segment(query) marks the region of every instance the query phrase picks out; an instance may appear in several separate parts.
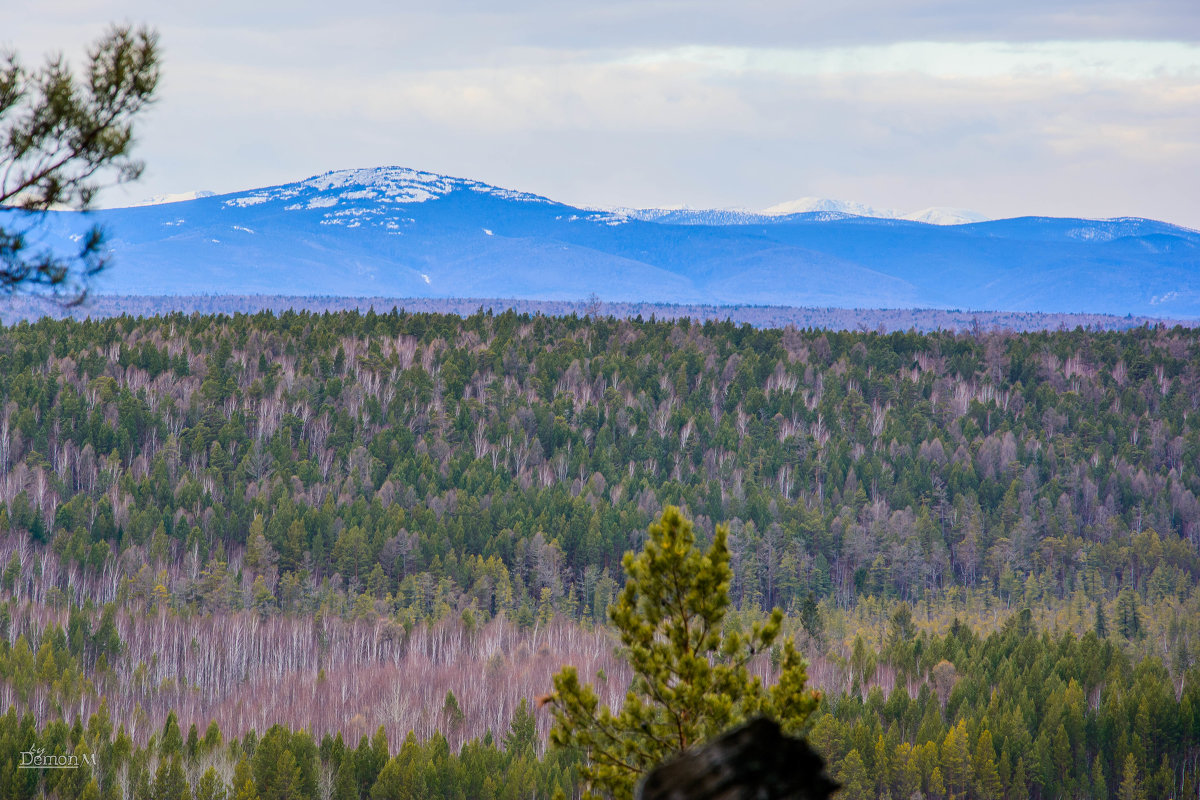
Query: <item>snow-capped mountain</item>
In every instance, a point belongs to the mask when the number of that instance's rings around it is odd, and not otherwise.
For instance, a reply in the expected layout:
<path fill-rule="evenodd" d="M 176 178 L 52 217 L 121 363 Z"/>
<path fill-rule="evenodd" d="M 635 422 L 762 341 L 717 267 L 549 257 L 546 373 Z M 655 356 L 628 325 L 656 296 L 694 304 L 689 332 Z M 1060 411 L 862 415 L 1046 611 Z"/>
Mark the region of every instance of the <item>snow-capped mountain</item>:
<path fill-rule="evenodd" d="M 805 197 L 772 206 L 764 210 L 762 214 L 770 216 L 776 216 L 818 212 L 884 219 L 900 219 L 938 225 L 956 225 L 987 221 L 991 218 L 978 212 L 965 209 L 942 207 L 932 207 L 908 213 L 903 213 L 893 209 L 880 209 L 856 202 L 833 200 L 827 198 Z"/>
<path fill-rule="evenodd" d="M 457 191 L 470 191 L 519 202 L 550 203 L 547 199 L 531 194 L 503 189 L 467 179 L 449 177 L 402 167 L 386 167 L 332 171 L 301 182 L 234 194 L 224 201 L 225 205 L 241 207 L 301 199 L 305 202 L 291 203 L 284 208 L 289 211 L 319 208 L 363 208 L 363 201 L 369 201 L 379 216 L 387 215 L 383 209 L 440 198 Z M 344 215 L 335 213 L 325 217 L 332 220 Z"/>
<path fill-rule="evenodd" d="M 945 207 L 932 207 L 902 215 L 900 218 L 908 220 L 938 225 L 958 225 L 989 221 L 989 217 L 978 212 L 965 209 Z"/>
<path fill-rule="evenodd" d="M 889 209 L 881 210 L 858 202 L 834 200 L 826 198 L 812 197 L 805 197 L 770 206 L 761 213 L 771 216 L 789 215 L 801 213 L 828 212 L 864 217 L 881 218 L 896 218 L 900 216 L 899 212 Z"/>
<path fill-rule="evenodd" d="M 766 212 L 672 209 L 646 210 L 580 208 L 471 180 L 396 167 L 331 172 L 294 183 L 217 196 L 82 214 L 51 211 L 38 226 L 38 243 L 70 252 L 72 239 L 96 222 L 105 226 L 114 259 L 95 291 L 112 294 L 257 294 L 422 297 L 502 297 L 572 301 L 595 293 L 605 300 L 878 308 L 964 308 L 984 310 L 1076 311 L 1200 318 L 1200 232 L 1144 219 L 1091 220 L 1035 218 L 983 221 L 956 209 L 925 209 L 912 218 L 867 216 L 863 206 L 783 204 Z"/>

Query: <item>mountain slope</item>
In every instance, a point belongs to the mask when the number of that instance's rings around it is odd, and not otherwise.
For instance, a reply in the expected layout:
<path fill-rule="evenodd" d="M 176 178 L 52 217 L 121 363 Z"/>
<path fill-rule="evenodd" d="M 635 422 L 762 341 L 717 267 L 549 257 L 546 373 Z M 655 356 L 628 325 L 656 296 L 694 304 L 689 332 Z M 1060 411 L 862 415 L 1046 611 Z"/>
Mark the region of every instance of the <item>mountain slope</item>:
<path fill-rule="evenodd" d="M 724 211 L 587 210 L 478 182 L 394 167 L 333 172 L 296 183 L 168 204 L 106 210 L 85 215 L 56 211 L 36 227 L 38 239 L 64 249 L 72 236 L 96 221 L 107 228 L 115 260 L 97 290 L 113 294 L 268 294 L 436 297 L 491 296 L 549 300 L 578 299 L 594 292 L 604 300 L 806 306 L 967 308 L 993 310 L 1127 313 L 1179 317 L 1200 317 L 1200 233 L 1145 219 L 1086 220 L 1031 217 L 946 226 L 905 219 L 861 217 L 836 209 L 770 214 Z"/>

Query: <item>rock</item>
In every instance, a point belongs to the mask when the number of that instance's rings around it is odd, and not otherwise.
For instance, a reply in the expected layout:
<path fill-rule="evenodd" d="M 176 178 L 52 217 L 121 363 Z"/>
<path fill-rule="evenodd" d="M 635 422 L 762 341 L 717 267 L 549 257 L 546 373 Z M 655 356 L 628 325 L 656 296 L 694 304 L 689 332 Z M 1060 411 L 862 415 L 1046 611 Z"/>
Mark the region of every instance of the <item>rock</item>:
<path fill-rule="evenodd" d="M 763 717 L 758 717 L 719 736 L 703 746 L 656 767 L 643 779 L 635 795 L 636 800 L 826 800 L 839 786 L 825 775 L 823 760 L 804 740 L 784 735 L 776 722 Z"/>

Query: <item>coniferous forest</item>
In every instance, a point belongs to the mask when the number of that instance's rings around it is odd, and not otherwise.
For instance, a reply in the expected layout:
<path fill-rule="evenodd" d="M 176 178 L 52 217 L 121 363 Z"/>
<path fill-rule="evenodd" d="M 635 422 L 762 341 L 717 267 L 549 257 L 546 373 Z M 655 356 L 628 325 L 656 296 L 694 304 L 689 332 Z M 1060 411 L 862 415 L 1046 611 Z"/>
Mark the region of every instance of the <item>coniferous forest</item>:
<path fill-rule="evenodd" d="M 0 328 L 0 713 L 0 798 L 544 798 L 579 795 L 578 754 L 545 746 L 552 717 L 537 702 L 568 663 L 615 708 L 631 677 L 606 617 L 623 584 L 622 554 L 640 549 L 664 506 L 679 506 L 704 544 L 727 524 L 732 608 L 725 625 L 748 632 L 782 608 L 783 634 L 808 660 L 808 685 L 823 695 L 807 731 L 848 798 L 1190 798 L 1200 787 L 1200 332 L 1176 326 L 1117 331 L 876 333 L 740 327 L 730 323 L 479 313 L 466 317 L 393 311 L 49 320 Z M 20 770 L 21 753 L 38 750 L 81 757 L 80 770 Z M 782 669 L 778 645 L 749 664 L 767 682 Z"/>

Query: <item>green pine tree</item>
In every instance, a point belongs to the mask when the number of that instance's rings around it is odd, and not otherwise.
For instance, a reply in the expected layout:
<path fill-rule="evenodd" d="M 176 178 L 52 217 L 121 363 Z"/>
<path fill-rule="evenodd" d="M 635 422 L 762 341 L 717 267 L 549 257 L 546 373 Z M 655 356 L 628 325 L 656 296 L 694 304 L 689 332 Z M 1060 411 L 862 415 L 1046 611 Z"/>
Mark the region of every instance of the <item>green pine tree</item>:
<path fill-rule="evenodd" d="M 233 781 L 233 800 L 261 800 L 255 784 L 253 773 L 249 764 L 244 758 L 239 761 L 235 767 Z"/>
<path fill-rule="evenodd" d="M 192 794 L 184 773 L 180 757 L 176 755 L 172 755 L 160 761 L 157 769 L 153 787 L 153 795 L 156 800 L 191 800 Z"/>
<path fill-rule="evenodd" d="M 526 699 L 523 698 L 514 712 L 510 726 L 510 732 L 503 738 L 504 750 L 512 759 L 522 754 L 533 755 L 537 744 L 536 720 Z"/>
<path fill-rule="evenodd" d="M 335 775 L 332 796 L 332 800 L 359 800 L 360 796 L 356 774 L 354 767 L 354 758 L 353 751 L 349 751 L 343 757 Z"/>
<path fill-rule="evenodd" d="M 967 738 L 965 720 L 960 720 L 958 724 L 949 730 L 942 744 L 942 757 L 941 764 L 946 786 L 951 792 L 966 794 L 974 779 L 974 773 Z"/>
<path fill-rule="evenodd" d="M 801 605 L 800 614 L 801 625 L 810 637 L 819 644 L 823 644 L 824 638 L 824 628 L 818 604 L 814 593 L 810 591 Z"/>
<path fill-rule="evenodd" d="M 300 770 L 295 757 L 288 746 L 290 742 L 290 733 L 279 724 L 269 730 L 258 743 L 251 761 L 255 783 L 262 800 L 287 800 L 298 793 L 300 782 Z"/>
<path fill-rule="evenodd" d="M 1146 793 L 1139 772 L 1136 760 L 1131 752 L 1125 757 L 1122 780 L 1118 790 L 1118 797 L 1122 800 L 1146 800 Z"/>
<path fill-rule="evenodd" d="M 726 527 L 718 526 L 711 546 L 704 554 L 696 548 L 692 526 L 675 506 L 667 506 L 658 522 L 651 525 L 643 552 L 625 554 L 626 584 L 609 613 L 630 660 L 635 677 L 619 714 L 600 705 L 593 688 L 580 684 L 575 668 L 567 666 L 554 677 L 552 746 L 582 751 L 587 758 L 579 770 L 591 796 L 631 797 L 636 783 L 645 771 L 662 761 L 760 712 L 777 719 L 788 732 L 798 732 L 818 703 L 818 695 L 805 689 L 807 678 L 803 662 L 790 642 L 784 642 L 779 683 L 768 690 L 746 667 L 755 653 L 768 651 L 779 635 L 782 613 L 776 608 L 764 625 L 755 624 L 749 636 L 723 631 L 722 624 L 730 603 L 729 588 L 731 577 Z"/>
<path fill-rule="evenodd" d="M 226 800 L 226 789 L 215 769 L 210 766 L 202 775 L 195 789 L 194 800 Z"/>
<path fill-rule="evenodd" d="M 12 54 L 0 61 L 0 207 L 15 207 L 30 212 L 42 212 L 61 205 L 84 209 L 92 203 L 104 175 L 120 183 L 138 178 L 144 166 L 130 154 L 134 141 L 132 122 L 153 100 L 161 72 L 157 33 L 148 28 L 114 27 L 91 48 L 83 75 L 74 75 L 63 58 L 51 58 L 41 69 L 29 71 Z M 36 290 L 77 303 L 85 299 L 90 280 L 108 264 L 103 228 L 95 226 L 79 240 L 77 251 L 60 255 L 39 246 L 21 217 L 6 216 L 0 227 L 0 294 Z"/>
<path fill-rule="evenodd" d="M 1140 637 L 1142 633 L 1142 624 L 1136 596 L 1132 590 L 1127 587 L 1118 594 L 1117 603 L 1117 627 L 1120 634 L 1127 639 L 1135 639 Z"/>
<path fill-rule="evenodd" d="M 837 773 L 837 779 L 841 784 L 841 789 L 837 796 L 843 800 L 871 800 L 878 795 L 862 758 L 857 749 L 852 749 L 843 761 Z"/>
<path fill-rule="evenodd" d="M 983 800 L 1000 800 L 1003 793 L 1001 779 L 995 761 L 995 753 L 992 736 L 989 730 L 985 728 L 979 735 L 973 761 L 975 788 L 975 796 Z"/>
<path fill-rule="evenodd" d="M 1168 755 L 1163 753 L 1159 767 L 1147 780 L 1145 792 L 1148 796 L 1168 798 L 1173 796 L 1175 787 L 1175 780 L 1174 773 Z"/>
<path fill-rule="evenodd" d="M 182 754 L 184 743 L 176 714 L 174 710 L 170 711 L 164 724 L 161 740 L 159 746 L 159 755 L 164 758 Z"/>
<path fill-rule="evenodd" d="M 1101 798 L 1108 798 L 1108 791 L 1103 766 L 1100 755 L 1097 755 L 1093 761 L 1091 772 L 1090 787 L 1092 797 Z"/>

